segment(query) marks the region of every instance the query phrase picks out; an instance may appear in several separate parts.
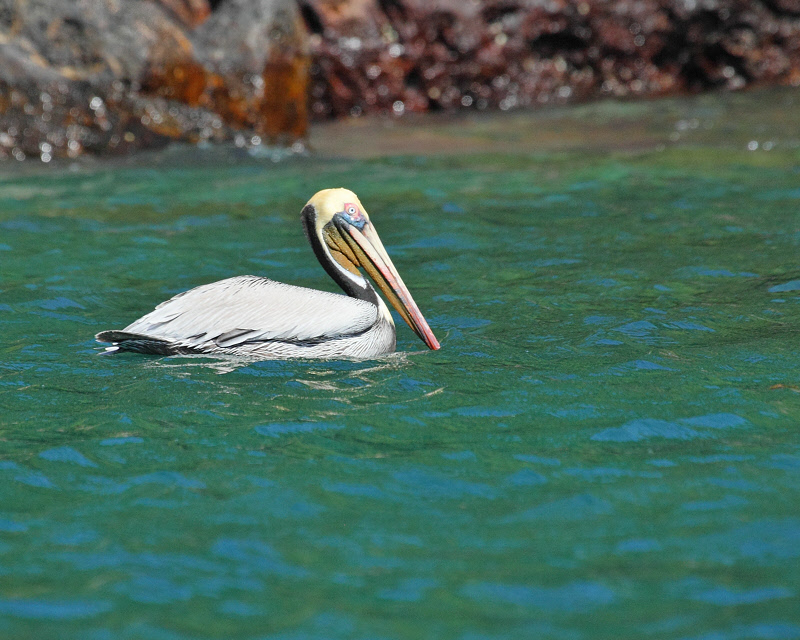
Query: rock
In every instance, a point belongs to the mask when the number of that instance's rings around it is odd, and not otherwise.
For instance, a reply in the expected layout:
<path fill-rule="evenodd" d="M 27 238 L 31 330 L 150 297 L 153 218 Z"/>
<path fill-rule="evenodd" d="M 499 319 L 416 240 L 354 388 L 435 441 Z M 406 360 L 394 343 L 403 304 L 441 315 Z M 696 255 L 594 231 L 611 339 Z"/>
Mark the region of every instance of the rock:
<path fill-rule="evenodd" d="M 192 28 L 196 27 L 204 22 L 211 12 L 211 7 L 208 0 L 151 0 L 158 3 L 185 27 Z"/>
<path fill-rule="evenodd" d="M 57 156 L 75 157 L 83 152 L 104 153 L 161 145 L 171 140 L 200 141 L 233 139 L 290 143 L 306 135 L 305 99 L 308 59 L 305 29 L 293 0 L 227 0 L 213 13 L 205 0 L 0 0 L 0 145 L 0 156 L 37 156 L 46 161 Z"/>
<path fill-rule="evenodd" d="M 316 118 L 375 112 L 402 112 L 464 108 L 508 108 L 609 96 L 655 96 L 717 88 L 731 89 L 776 83 L 800 85 L 800 1 L 776 0 L 755 3 L 739 0 L 618 0 L 550 1 L 518 0 L 298 0 L 312 36 L 311 110 Z"/>
<path fill-rule="evenodd" d="M 208 98 L 227 120 L 249 128 L 271 140 L 286 142 L 302 137 L 306 132 L 307 81 L 309 61 L 305 28 L 295 3 L 270 0 L 227 0 L 197 31 L 195 35 L 200 60 L 205 68 L 225 80 L 224 88 L 214 88 Z"/>
<path fill-rule="evenodd" d="M 236 140 L 238 144 L 291 143 L 306 136 L 308 83 L 312 117 L 319 118 L 386 112 L 395 114 L 465 108 L 513 108 L 610 96 L 638 97 L 778 83 L 800 85 L 800 0 L 581 0 L 95 0 L 0 0 L 0 156 L 52 158 L 156 146 L 178 139 L 191 142 Z"/>

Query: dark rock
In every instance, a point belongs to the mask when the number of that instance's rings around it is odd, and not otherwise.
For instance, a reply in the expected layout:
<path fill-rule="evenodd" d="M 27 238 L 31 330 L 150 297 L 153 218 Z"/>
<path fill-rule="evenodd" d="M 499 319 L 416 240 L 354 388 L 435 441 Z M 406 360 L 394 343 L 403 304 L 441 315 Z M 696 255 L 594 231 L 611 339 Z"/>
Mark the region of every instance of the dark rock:
<path fill-rule="evenodd" d="M 386 111 L 395 112 L 462 108 L 507 108 L 608 96 L 654 96 L 716 88 L 736 89 L 753 85 L 800 83 L 800 2 L 793 0 L 750 2 L 743 0 L 628 0 L 542 1 L 530 0 L 298 0 L 310 31 L 313 56 L 311 94 L 312 115 L 323 117 Z"/>
<path fill-rule="evenodd" d="M 230 139 L 290 142 L 306 135 L 305 99 L 308 61 L 305 29 L 293 0 L 227 0 L 213 14 L 204 0 L 0 0 L 0 156 L 37 156 L 46 161 L 57 156 L 76 156 L 85 151 L 104 153 L 158 145 L 175 139 L 193 141 Z M 194 32 L 188 27 L 203 22 Z"/>

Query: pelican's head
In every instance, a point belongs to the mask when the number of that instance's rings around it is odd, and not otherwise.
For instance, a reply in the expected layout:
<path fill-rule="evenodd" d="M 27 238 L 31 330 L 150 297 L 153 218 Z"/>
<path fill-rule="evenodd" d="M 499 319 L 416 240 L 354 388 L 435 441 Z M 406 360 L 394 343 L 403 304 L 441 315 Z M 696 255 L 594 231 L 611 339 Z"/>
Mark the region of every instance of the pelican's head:
<path fill-rule="evenodd" d="M 369 288 L 358 269 L 362 267 L 377 285 L 401 316 L 430 349 L 436 350 L 441 347 L 396 270 L 358 197 L 350 190 L 339 188 L 319 191 L 308 202 L 302 213 L 304 228 L 319 260 L 331 276 L 349 293 L 365 286 Z"/>

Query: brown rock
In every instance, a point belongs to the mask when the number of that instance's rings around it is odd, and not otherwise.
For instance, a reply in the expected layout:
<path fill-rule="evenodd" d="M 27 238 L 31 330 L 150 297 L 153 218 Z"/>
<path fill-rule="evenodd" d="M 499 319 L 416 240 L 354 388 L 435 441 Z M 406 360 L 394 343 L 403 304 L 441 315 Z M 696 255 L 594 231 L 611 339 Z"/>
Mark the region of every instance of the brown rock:
<path fill-rule="evenodd" d="M 681 0 L 584 0 L 579 2 L 516 0 L 299 0 L 307 25 L 313 33 L 311 106 L 314 117 L 430 109 L 514 107 L 611 95 L 659 95 L 720 87 L 734 89 L 755 84 L 796 83 L 800 73 L 800 0 L 772 0 L 761 3 L 732 0 L 685 2 Z"/>
<path fill-rule="evenodd" d="M 226 0 L 194 34 L 199 59 L 205 68 L 225 82 L 210 82 L 206 100 L 230 123 L 242 128 L 249 128 L 272 141 L 287 142 L 305 136 L 307 124 L 307 84 L 309 60 L 305 27 L 295 3 L 272 0 Z"/>

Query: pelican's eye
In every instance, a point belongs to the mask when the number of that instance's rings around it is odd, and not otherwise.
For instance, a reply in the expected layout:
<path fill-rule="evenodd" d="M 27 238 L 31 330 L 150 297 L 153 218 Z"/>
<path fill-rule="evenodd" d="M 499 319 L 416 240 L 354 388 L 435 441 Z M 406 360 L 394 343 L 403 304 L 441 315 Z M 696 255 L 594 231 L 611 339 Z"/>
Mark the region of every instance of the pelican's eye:
<path fill-rule="evenodd" d="M 366 218 L 358 206 L 352 203 L 345 203 L 343 212 L 345 217 L 348 222 L 357 228 L 361 229 L 366 223 Z"/>

